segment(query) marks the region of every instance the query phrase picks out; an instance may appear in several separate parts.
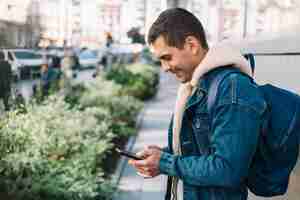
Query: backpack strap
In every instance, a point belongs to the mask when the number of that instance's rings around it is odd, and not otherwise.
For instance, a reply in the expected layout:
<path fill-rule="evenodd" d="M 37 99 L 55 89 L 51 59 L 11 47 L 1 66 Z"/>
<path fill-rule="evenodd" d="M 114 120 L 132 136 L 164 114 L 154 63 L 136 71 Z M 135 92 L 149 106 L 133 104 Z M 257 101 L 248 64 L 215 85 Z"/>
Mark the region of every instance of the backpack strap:
<path fill-rule="evenodd" d="M 212 113 L 212 109 L 216 101 L 217 95 L 218 90 L 219 86 L 224 78 L 230 74 L 233 73 L 239 73 L 239 71 L 235 70 L 228 70 L 228 71 L 221 73 L 217 74 L 214 78 L 211 83 L 208 91 L 207 102 L 207 109 L 210 117 Z"/>
<path fill-rule="evenodd" d="M 226 72 L 217 74 L 215 78 L 213 80 L 209 88 L 208 92 L 207 103 L 207 107 L 209 115 L 212 113 L 212 108 L 215 103 L 217 95 L 218 88 L 223 79 L 228 75 L 232 73 L 238 73 L 241 71 L 237 70 L 233 70 L 231 69 Z M 251 69 L 253 74 L 254 74 L 255 66 L 255 59 L 253 54 L 252 53 L 249 53 L 244 55 L 244 56 L 250 63 Z"/>
<path fill-rule="evenodd" d="M 164 200 L 171 200 L 171 195 L 172 181 L 172 176 L 168 176 L 167 181 L 167 187 Z"/>
<path fill-rule="evenodd" d="M 254 54 L 250 53 L 246 54 L 243 56 L 250 62 L 250 66 L 252 71 L 252 74 L 254 74 L 255 68 L 256 62 L 255 64 L 255 59 Z"/>

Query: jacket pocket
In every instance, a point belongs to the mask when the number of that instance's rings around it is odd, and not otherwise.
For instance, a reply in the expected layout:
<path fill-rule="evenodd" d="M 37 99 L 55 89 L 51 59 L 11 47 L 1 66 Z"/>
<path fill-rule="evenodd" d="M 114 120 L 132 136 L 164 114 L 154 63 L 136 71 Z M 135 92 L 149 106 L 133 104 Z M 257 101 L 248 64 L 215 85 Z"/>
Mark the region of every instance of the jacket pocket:
<path fill-rule="evenodd" d="M 207 154 L 209 149 L 209 129 L 210 131 L 209 124 L 209 120 L 208 113 L 202 112 L 194 112 L 192 119 L 192 131 L 197 145 L 200 152 L 198 153 L 203 154 Z"/>

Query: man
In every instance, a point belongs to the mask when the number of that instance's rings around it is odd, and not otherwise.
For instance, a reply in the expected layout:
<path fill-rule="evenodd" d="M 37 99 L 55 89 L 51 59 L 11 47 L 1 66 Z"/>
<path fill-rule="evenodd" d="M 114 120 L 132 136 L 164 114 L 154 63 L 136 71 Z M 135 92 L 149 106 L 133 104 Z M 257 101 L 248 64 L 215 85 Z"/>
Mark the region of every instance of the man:
<path fill-rule="evenodd" d="M 3 101 L 4 107 L 5 107 L 5 111 L 7 111 L 10 109 L 9 102 L 9 98 L 11 94 L 11 90 L 12 72 L 11 66 L 6 60 L 5 62 L 4 58 L 0 58 L 0 97 Z"/>
<path fill-rule="evenodd" d="M 58 79 L 58 74 L 52 67 L 47 64 L 43 64 L 41 70 L 41 82 L 42 96 L 44 97 L 49 95 L 49 91 L 53 86 Z"/>
<path fill-rule="evenodd" d="M 163 70 L 174 74 L 181 83 L 178 92 L 174 114 L 170 124 L 168 142 L 168 147 L 162 149 L 152 144 L 137 154 L 145 160 L 130 160 L 129 163 L 135 167 L 140 175 L 147 177 L 154 177 L 160 174 L 169 175 L 166 199 L 179 199 L 183 195 L 184 200 L 243 200 L 247 199 L 247 192 L 246 181 L 249 167 L 257 146 L 262 117 L 266 107 L 266 103 L 251 78 L 250 66 L 239 52 L 225 46 L 208 47 L 203 27 L 197 18 L 186 10 L 178 8 L 163 11 L 150 29 L 148 36 L 148 42 L 154 53 L 159 58 Z M 207 108 L 207 97 L 210 86 L 215 77 L 219 74 L 237 68 L 243 73 L 232 73 L 225 77 L 218 87 L 216 100 L 211 113 Z M 178 192 L 179 181 L 183 182 L 183 194 Z M 229 69 L 223 66 L 232 66 Z"/>

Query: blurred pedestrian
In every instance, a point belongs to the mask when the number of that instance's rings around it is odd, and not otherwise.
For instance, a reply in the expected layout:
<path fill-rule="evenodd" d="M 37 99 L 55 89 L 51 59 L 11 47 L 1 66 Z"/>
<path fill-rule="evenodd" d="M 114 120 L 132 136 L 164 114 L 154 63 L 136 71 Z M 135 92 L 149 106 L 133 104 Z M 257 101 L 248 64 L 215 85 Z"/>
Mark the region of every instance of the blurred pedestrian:
<path fill-rule="evenodd" d="M 72 74 L 73 78 L 76 78 L 77 76 L 77 74 L 80 68 L 80 64 L 78 55 L 73 51 L 71 51 L 71 59 L 73 60 L 73 64 L 72 69 L 73 73 Z"/>
<path fill-rule="evenodd" d="M 58 75 L 56 71 L 50 66 L 47 64 L 43 64 L 41 70 L 41 86 L 42 96 L 48 96 L 51 88 L 54 88 L 55 81 L 59 80 L 58 79 Z"/>
<path fill-rule="evenodd" d="M 8 111 L 10 108 L 10 104 L 9 100 L 11 93 L 12 72 L 11 66 L 8 62 L 3 59 L 5 58 L 0 59 L 0 98 L 2 99 L 4 106 L 5 111 Z"/>
<path fill-rule="evenodd" d="M 64 53 L 64 56 L 61 62 L 61 71 L 62 73 L 60 87 L 65 94 L 69 92 L 70 92 L 72 86 L 73 70 L 73 69 L 75 65 L 75 61 L 72 56 L 72 52 L 70 50 L 66 50 Z"/>
<path fill-rule="evenodd" d="M 52 55 L 50 59 L 50 67 L 57 69 L 60 69 L 61 67 L 61 58 L 60 57 L 56 55 Z"/>
<path fill-rule="evenodd" d="M 109 48 L 110 48 L 114 41 L 111 33 L 109 32 L 107 32 L 106 35 L 106 47 Z"/>

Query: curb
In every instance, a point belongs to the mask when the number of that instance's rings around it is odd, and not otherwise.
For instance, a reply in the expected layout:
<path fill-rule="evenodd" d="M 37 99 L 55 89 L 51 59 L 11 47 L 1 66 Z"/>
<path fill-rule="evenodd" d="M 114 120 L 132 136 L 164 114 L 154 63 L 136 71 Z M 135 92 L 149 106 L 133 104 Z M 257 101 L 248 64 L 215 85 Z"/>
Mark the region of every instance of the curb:
<path fill-rule="evenodd" d="M 136 127 L 137 131 L 137 134 L 133 136 L 130 136 L 125 148 L 126 151 L 131 151 L 135 143 L 138 133 L 143 122 L 144 114 L 147 106 L 147 102 L 139 113 L 137 117 Z M 127 163 L 128 158 L 121 156 L 119 160 L 115 171 L 112 177 L 113 177 L 112 180 L 113 185 L 118 186 L 119 184 L 119 182 L 124 170 Z"/>

